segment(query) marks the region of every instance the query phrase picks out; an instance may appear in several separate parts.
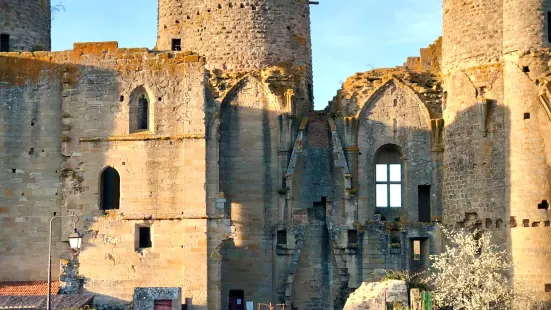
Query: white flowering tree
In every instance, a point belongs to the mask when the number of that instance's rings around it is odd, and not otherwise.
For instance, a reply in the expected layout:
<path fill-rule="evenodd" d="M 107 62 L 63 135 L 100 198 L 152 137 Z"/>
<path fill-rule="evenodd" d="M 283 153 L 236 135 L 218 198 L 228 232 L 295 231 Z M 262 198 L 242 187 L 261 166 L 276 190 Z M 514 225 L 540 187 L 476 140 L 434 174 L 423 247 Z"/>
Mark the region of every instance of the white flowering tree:
<path fill-rule="evenodd" d="M 443 254 L 431 256 L 433 262 L 432 271 L 427 280 L 428 284 L 435 288 L 435 297 L 439 306 L 450 307 L 457 310 L 520 309 L 526 310 L 539 308 L 536 304 L 526 298 L 527 294 L 515 293 L 509 274 L 512 269 L 507 253 L 491 243 L 491 233 L 479 231 L 472 232 L 466 231 L 450 231 L 443 228 L 443 232 L 448 241 Z"/>

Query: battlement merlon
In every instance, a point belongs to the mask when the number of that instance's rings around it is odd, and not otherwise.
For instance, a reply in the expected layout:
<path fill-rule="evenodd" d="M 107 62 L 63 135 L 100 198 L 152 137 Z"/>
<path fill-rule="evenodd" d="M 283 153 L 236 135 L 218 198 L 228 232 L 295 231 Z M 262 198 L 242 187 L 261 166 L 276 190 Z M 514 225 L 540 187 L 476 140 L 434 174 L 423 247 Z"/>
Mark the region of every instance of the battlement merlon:
<path fill-rule="evenodd" d="M 46 51 L 24 52 L 0 52 L 0 57 L 14 58 L 44 61 L 56 64 L 89 64 L 89 62 L 105 60 L 122 60 L 130 61 L 135 60 L 141 61 L 156 60 L 163 60 L 169 63 L 173 63 L 177 64 L 184 63 L 199 63 L 204 64 L 205 58 L 191 51 L 182 52 L 160 51 L 156 51 L 145 48 L 119 48 L 117 41 L 108 41 L 106 42 L 80 42 L 72 44 L 74 49 L 70 50 L 51 52 Z"/>
<path fill-rule="evenodd" d="M 434 43 L 425 48 L 420 48 L 420 56 L 408 57 L 406 61 L 403 66 L 409 70 L 420 71 L 424 71 L 439 72 L 441 67 L 442 51 L 442 37 L 439 37 Z"/>

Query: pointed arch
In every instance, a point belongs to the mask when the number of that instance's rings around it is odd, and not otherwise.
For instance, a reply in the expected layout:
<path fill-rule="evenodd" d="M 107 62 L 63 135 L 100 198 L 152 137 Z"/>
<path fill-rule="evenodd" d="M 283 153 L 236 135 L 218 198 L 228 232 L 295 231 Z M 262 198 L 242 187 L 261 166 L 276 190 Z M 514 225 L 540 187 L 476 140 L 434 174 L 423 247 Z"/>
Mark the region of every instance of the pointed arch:
<path fill-rule="evenodd" d="M 264 95 L 268 100 L 268 105 L 275 111 L 279 113 L 281 109 L 280 103 L 275 99 L 270 90 L 268 86 L 258 78 L 250 74 L 246 75 L 233 85 L 223 98 L 221 102 L 221 106 L 232 103 L 239 92 L 243 89 L 250 83 L 256 86 L 263 91 Z"/>
<path fill-rule="evenodd" d="M 116 169 L 110 166 L 106 166 L 101 172 L 100 177 L 100 209 L 104 211 L 109 210 L 114 210 L 119 209 L 120 205 L 120 175 Z"/>
<path fill-rule="evenodd" d="M 389 80 L 385 83 L 380 86 L 365 100 L 365 104 L 357 111 L 356 117 L 359 121 L 361 123 L 364 118 L 365 114 L 373 107 L 380 95 L 392 84 L 403 91 L 408 95 L 415 100 L 419 107 L 420 113 L 423 117 L 425 121 L 426 126 L 430 131 L 431 125 L 431 117 L 430 113 L 428 109 L 423 102 L 415 92 L 409 87 L 398 80 L 394 78 Z"/>

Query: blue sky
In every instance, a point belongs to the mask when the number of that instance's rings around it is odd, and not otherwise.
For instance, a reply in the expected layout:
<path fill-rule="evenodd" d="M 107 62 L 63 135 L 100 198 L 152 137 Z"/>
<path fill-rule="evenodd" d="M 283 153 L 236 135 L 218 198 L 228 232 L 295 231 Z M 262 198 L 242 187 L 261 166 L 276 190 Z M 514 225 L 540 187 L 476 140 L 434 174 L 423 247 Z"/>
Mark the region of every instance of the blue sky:
<path fill-rule="evenodd" d="M 355 73 L 381 67 L 393 67 L 402 64 L 408 56 L 418 56 L 420 48 L 428 46 L 441 34 L 441 8 L 442 0 L 320 0 L 320 5 L 312 5 L 312 26 L 315 104 L 316 109 L 323 109 L 336 93 L 345 79 Z M 73 42 L 118 41 L 121 47 L 143 47 L 154 48 L 157 28 L 157 0 L 63 0 L 66 11 L 57 13 L 53 22 L 52 39 L 52 50 L 71 50 Z"/>

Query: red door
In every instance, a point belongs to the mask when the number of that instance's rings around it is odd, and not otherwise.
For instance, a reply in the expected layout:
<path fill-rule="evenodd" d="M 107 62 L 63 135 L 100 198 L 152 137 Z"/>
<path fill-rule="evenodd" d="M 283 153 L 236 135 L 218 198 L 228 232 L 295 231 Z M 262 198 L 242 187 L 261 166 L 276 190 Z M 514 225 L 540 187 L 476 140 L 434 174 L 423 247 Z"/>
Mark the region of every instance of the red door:
<path fill-rule="evenodd" d="M 170 300 L 155 300 L 154 305 L 154 310 L 172 310 L 172 301 Z"/>
<path fill-rule="evenodd" d="M 244 310 L 245 308 L 244 293 L 244 291 L 240 290 L 230 290 L 229 295 L 229 302 L 228 309 L 231 310 Z"/>

